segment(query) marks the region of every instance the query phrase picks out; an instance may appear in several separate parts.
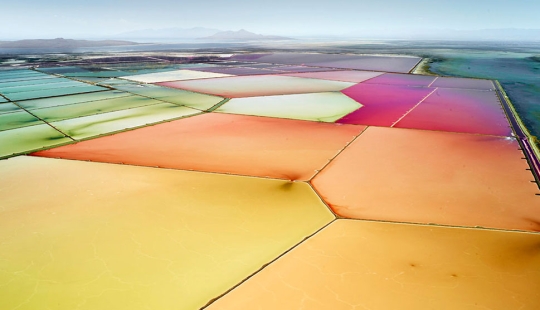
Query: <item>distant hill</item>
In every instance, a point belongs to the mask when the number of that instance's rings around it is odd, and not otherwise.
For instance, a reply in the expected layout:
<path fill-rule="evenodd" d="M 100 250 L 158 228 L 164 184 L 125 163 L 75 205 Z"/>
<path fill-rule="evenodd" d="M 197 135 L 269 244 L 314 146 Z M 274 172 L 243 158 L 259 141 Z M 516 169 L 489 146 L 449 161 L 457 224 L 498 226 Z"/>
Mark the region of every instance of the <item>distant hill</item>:
<path fill-rule="evenodd" d="M 224 41 L 228 41 L 237 40 L 244 41 L 267 40 L 294 40 L 290 38 L 278 36 L 264 35 L 258 34 L 242 29 L 238 31 L 227 31 L 219 32 L 213 35 L 205 37 L 199 39 L 204 40 L 217 41 L 215 40 Z"/>
<path fill-rule="evenodd" d="M 117 34 L 113 36 L 114 38 L 131 39 L 194 39 L 202 37 L 211 36 L 222 31 L 223 30 L 201 27 L 195 27 L 193 28 L 175 28 L 153 29 L 145 29 L 121 33 Z"/>
<path fill-rule="evenodd" d="M 33 39 L 29 40 L 7 41 L 0 41 L 0 48 L 44 48 L 59 49 L 72 48 L 95 47 L 115 46 L 136 45 L 140 43 L 127 41 L 113 40 L 89 41 L 91 40 L 78 40 L 59 38 L 54 39 Z"/>
<path fill-rule="evenodd" d="M 243 29 L 238 31 L 225 31 L 213 28 L 197 27 L 192 28 L 175 28 L 153 29 L 146 29 L 120 33 L 110 37 L 112 38 L 125 39 L 131 39 L 141 41 L 163 40 L 167 41 L 178 40 L 187 40 L 222 41 L 240 41 L 285 40 L 293 40 L 293 39 L 279 36 L 263 35 L 250 32 Z"/>

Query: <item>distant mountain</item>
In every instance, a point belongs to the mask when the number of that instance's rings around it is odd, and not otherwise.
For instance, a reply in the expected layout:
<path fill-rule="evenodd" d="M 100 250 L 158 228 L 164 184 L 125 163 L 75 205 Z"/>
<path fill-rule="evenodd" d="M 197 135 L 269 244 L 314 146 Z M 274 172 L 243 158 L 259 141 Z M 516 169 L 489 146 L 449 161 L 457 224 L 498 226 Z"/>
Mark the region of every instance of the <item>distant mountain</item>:
<path fill-rule="evenodd" d="M 242 29 L 238 31 L 227 31 L 219 32 L 213 35 L 205 37 L 200 38 L 201 40 L 220 41 L 231 41 L 235 40 L 246 41 L 253 41 L 260 40 L 258 41 L 267 40 L 294 40 L 290 38 L 278 36 L 264 35 L 253 33 Z"/>
<path fill-rule="evenodd" d="M 61 49 L 72 48 L 95 47 L 117 46 L 134 45 L 140 44 L 135 42 L 115 40 L 102 40 L 98 41 L 82 40 L 78 40 L 59 38 L 54 39 L 35 39 L 29 40 L 7 41 L 0 41 L 0 48 L 44 48 Z"/>
<path fill-rule="evenodd" d="M 113 36 L 114 38 L 131 39 L 194 39 L 207 36 L 211 36 L 222 31 L 222 30 L 200 27 L 196 27 L 192 28 L 175 28 L 153 29 L 145 29 L 121 33 Z"/>

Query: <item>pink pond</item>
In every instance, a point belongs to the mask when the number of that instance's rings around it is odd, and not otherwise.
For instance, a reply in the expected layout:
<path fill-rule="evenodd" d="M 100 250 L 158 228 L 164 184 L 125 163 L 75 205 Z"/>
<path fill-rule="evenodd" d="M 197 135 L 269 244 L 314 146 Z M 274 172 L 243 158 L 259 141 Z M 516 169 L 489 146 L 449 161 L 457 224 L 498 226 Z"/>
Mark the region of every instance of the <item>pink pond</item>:
<path fill-rule="evenodd" d="M 341 91 L 345 94 L 363 105 L 363 107 L 353 112 L 338 120 L 337 123 L 356 124 L 380 126 L 391 126 L 412 109 L 435 89 L 424 87 L 412 87 L 400 85 L 369 84 L 361 83 Z"/>
<path fill-rule="evenodd" d="M 498 99 L 494 92 L 473 90 L 457 89 L 438 89 L 394 126 L 395 127 L 469 133 L 503 136 L 511 136 L 512 131 Z"/>
<path fill-rule="evenodd" d="M 404 74 L 386 73 L 371 79 L 365 81 L 365 83 L 374 84 L 391 84 L 396 85 L 419 86 L 429 86 L 437 77 L 431 76 Z"/>
<path fill-rule="evenodd" d="M 485 80 L 465 78 L 438 77 L 431 86 L 433 87 L 450 88 L 476 89 L 483 90 L 493 90 L 495 85 L 489 80 Z"/>

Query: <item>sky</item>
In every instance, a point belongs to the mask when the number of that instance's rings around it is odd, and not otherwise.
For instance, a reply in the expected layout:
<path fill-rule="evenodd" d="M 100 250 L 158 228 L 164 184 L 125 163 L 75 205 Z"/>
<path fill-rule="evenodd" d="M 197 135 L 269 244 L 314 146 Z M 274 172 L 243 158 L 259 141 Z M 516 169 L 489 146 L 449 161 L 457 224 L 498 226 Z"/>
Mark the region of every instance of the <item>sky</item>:
<path fill-rule="evenodd" d="M 510 28 L 540 29 L 540 1 L 536 0 L 410 0 L 406 1 L 394 0 L 334 0 L 330 1 L 314 0 L 277 0 L 259 1 L 237 0 L 153 1 L 131 0 L 20 0 L 14 1 L 0 0 L 1 9 L 0 20 L 0 40 L 51 38 L 106 38 L 119 33 L 142 29 L 207 27 L 228 30 L 246 29 L 253 32 L 272 35 L 299 36 L 347 36 L 359 34 L 416 33 L 445 29 L 464 30 Z"/>

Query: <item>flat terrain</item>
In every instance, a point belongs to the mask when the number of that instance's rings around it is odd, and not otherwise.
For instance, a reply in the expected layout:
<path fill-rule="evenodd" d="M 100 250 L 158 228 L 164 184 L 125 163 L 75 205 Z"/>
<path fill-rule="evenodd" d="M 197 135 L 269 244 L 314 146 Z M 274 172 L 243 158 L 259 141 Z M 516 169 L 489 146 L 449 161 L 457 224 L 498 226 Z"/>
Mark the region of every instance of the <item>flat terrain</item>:
<path fill-rule="evenodd" d="M 477 309 L 540 309 L 540 198 L 534 154 L 500 87 L 491 80 L 410 74 L 422 58 L 407 56 L 289 53 L 192 54 L 188 56 L 156 53 L 126 56 L 88 57 L 37 62 L 26 68 L 0 70 L 0 284 L 0 309 Z"/>

